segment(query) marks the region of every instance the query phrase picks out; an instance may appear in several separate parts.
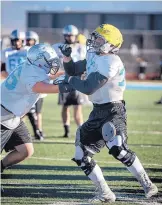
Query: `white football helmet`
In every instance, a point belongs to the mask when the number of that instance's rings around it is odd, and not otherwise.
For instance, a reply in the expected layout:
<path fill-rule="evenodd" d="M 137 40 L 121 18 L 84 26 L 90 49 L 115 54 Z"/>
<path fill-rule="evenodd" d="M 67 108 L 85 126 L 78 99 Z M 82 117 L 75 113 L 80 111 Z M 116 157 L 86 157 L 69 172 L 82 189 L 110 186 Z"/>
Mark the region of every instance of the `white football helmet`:
<path fill-rule="evenodd" d="M 12 31 L 12 33 L 10 34 L 10 38 L 12 47 L 16 48 L 17 47 L 16 42 L 19 40 L 21 40 L 21 44 L 20 42 L 21 46 L 19 47 L 22 47 L 24 42 L 25 37 L 25 33 L 17 30 L 16 30 Z"/>
<path fill-rule="evenodd" d="M 33 46 L 32 46 L 29 50 L 27 54 L 27 58 L 28 62 L 29 63 L 36 66 L 41 68 L 45 70 L 47 74 L 51 73 L 51 74 L 55 75 L 59 69 L 61 65 L 60 61 L 54 49 L 48 44 L 37 44 Z"/>
<path fill-rule="evenodd" d="M 64 27 L 63 30 L 63 35 L 74 35 L 75 36 L 76 35 L 77 37 L 78 33 L 78 30 L 76 26 L 72 25 L 68 25 Z"/>
<path fill-rule="evenodd" d="M 12 31 L 12 33 L 10 35 L 10 39 L 13 40 L 19 39 L 24 40 L 25 38 L 25 33 L 21 31 L 21 32 L 17 30 L 16 30 Z"/>
<path fill-rule="evenodd" d="M 37 33 L 33 31 L 27 31 L 26 34 L 26 40 L 30 40 L 31 39 L 35 40 L 35 44 L 38 44 L 39 42 L 39 37 Z"/>

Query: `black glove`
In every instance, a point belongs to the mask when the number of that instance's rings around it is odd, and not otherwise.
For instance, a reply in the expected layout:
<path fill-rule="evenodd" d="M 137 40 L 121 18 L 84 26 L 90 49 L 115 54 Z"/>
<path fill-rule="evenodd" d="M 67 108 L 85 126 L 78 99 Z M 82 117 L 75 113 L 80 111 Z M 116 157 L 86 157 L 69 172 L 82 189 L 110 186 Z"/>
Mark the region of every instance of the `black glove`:
<path fill-rule="evenodd" d="M 65 44 L 61 46 L 59 46 L 59 48 L 64 56 L 69 57 L 70 57 L 72 50 L 73 49 L 69 46 Z"/>
<path fill-rule="evenodd" d="M 63 83 L 63 82 L 68 83 L 68 80 L 70 76 L 66 74 L 65 75 L 61 75 L 55 79 L 54 78 L 53 84 L 56 85 Z"/>
<path fill-rule="evenodd" d="M 59 88 L 59 92 L 62 93 L 66 93 L 74 91 L 74 90 L 71 85 L 65 82 L 61 82 L 63 83 L 58 84 Z"/>

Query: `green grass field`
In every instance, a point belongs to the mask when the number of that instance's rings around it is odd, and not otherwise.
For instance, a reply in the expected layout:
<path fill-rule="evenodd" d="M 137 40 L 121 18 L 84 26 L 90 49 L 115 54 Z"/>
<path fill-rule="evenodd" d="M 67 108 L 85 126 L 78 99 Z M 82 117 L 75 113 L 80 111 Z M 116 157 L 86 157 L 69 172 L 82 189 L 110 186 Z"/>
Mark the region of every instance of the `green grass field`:
<path fill-rule="evenodd" d="M 2 198 L 2 204 L 10 205 L 21 204 L 28 204 L 32 205 L 37 204 L 81 204 L 88 205 L 88 199 L 93 197 L 94 188 L 91 182 L 75 164 L 71 160 L 74 154 L 74 139 L 76 128 L 74 121 L 72 119 L 71 129 L 72 137 L 69 139 L 62 139 L 63 131 L 60 113 L 61 109 L 57 104 L 57 95 L 49 95 L 45 100 L 43 111 L 44 113 L 43 118 L 44 130 L 46 134 L 45 140 L 41 142 L 34 142 L 35 152 L 33 157 L 5 171 L 3 175 L 2 184 L 5 190 L 5 194 Z M 128 130 L 129 138 L 128 143 L 131 149 L 136 152 L 150 176 L 152 180 L 159 188 L 159 196 L 150 200 L 146 200 L 142 189 L 136 181 L 126 169 L 125 167 L 108 154 L 108 150 L 105 148 L 97 155 L 94 158 L 102 168 L 105 177 L 108 183 L 117 196 L 117 200 L 116 205 L 123 204 L 153 204 L 162 204 L 162 106 L 154 105 L 154 101 L 158 100 L 162 95 L 161 91 L 126 91 L 125 99 L 127 103 L 128 121 Z M 86 120 L 92 107 L 84 106 L 84 119 Z M 28 124 L 31 131 L 32 132 L 30 125 Z"/>

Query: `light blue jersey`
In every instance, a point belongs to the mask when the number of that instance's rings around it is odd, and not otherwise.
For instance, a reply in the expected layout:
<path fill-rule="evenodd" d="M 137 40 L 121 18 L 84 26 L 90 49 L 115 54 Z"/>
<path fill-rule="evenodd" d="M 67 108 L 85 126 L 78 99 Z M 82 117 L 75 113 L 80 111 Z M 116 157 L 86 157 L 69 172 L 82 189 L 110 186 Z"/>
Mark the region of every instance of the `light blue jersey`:
<path fill-rule="evenodd" d="M 6 49 L 2 51 L 1 59 L 2 63 L 5 63 L 6 65 L 6 70 L 9 75 L 16 67 L 18 65 L 26 60 L 27 52 L 29 49 L 29 47 L 25 46 L 27 47 L 24 47 L 19 50 L 13 49 L 12 47 L 10 48 L 6 48 Z"/>
<path fill-rule="evenodd" d="M 26 62 L 24 62 L 16 67 L 16 69 L 12 71 L 5 81 L 1 84 L 1 104 L 15 115 L 21 117 L 25 115 L 30 110 L 33 105 L 38 99 L 41 95 L 32 91 L 32 87 L 38 82 L 44 81 L 43 82 L 49 83 L 49 77 L 44 70 L 38 67 L 31 65 L 30 65 Z"/>

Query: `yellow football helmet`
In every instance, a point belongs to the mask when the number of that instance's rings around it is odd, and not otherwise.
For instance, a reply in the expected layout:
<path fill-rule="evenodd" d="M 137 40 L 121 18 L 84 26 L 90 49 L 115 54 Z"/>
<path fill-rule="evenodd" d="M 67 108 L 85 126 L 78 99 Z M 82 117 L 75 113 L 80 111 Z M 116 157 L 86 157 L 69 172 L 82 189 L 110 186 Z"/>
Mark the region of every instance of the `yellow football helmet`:
<path fill-rule="evenodd" d="M 97 54 L 106 53 L 117 53 L 123 42 L 123 38 L 121 32 L 115 26 L 108 24 L 102 24 L 94 30 L 91 34 L 91 39 L 88 39 L 87 41 L 87 45 L 89 48 L 89 50 L 94 50 Z M 100 41 L 99 42 L 99 37 L 102 40 Z"/>

